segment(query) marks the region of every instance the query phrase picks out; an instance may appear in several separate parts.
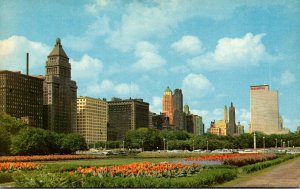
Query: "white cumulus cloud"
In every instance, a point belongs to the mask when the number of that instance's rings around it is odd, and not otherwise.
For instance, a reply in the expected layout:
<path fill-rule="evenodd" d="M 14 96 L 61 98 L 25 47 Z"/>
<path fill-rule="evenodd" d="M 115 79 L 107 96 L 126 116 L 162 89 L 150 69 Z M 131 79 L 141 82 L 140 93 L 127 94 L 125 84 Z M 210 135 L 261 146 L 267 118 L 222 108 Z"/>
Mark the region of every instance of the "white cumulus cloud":
<path fill-rule="evenodd" d="M 103 65 L 102 61 L 96 58 L 92 58 L 92 57 L 86 54 L 85 53 L 79 61 L 78 61 L 71 59 L 70 60 L 72 68 L 72 79 L 76 80 L 79 83 L 89 83 L 89 81 L 97 81 L 103 69 Z"/>
<path fill-rule="evenodd" d="M 152 98 L 152 102 L 150 103 L 150 107 L 149 107 L 151 112 L 154 112 L 158 114 L 161 112 L 162 112 L 162 97 L 157 96 L 153 96 Z"/>
<path fill-rule="evenodd" d="M 159 55 L 156 47 L 152 44 L 146 41 L 141 41 L 136 45 L 135 56 L 137 57 L 137 61 L 133 66 L 135 69 L 140 70 L 149 70 L 153 69 L 158 68 L 166 64 L 166 60 Z"/>
<path fill-rule="evenodd" d="M 262 41 L 262 38 L 266 35 L 264 34 L 253 35 L 252 33 L 246 33 L 244 37 L 238 38 L 223 38 L 219 40 L 214 52 L 209 52 L 203 55 L 188 60 L 188 64 L 195 68 L 202 68 L 204 67 L 210 69 L 222 69 L 230 67 L 246 66 L 251 65 L 257 65 L 264 60 L 271 60 L 272 56 L 268 54 Z"/>
<path fill-rule="evenodd" d="M 283 72 L 280 77 L 280 84 L 283 85 L 288 85 L 296 81 L 295 75 L 291 72 L 288 70 L 287 70 Z"/>
<path fill-rule="evenodd" d="M 202 74 L 198 74 L 190 73 L 184 78 L 182 84 L 182 88 L 184 92 L 186 97 L 191 99 L 195 99 L 200 98 L 205 96 L 211 92 L 214 91 L 214 88 L 210 81 L 203 75 Z"/>
<path fill-rule="evenodd" d="M 12 70 L 17 71 L 22 71 L 22 73 L 25 73 L 26 67 L 26 53 L 29 52 L 29 69 L 30 67 L 29 74 L 45 74 L 44 67 L 45 69 L 45 64 L 47 57 L 51 50 L 51 48 L 43 43 L 32 41 L 22 36 L 12 36 L 7 39 L 0 40 L 0 69 Z"/>
<path fill-rule="evenodd" d="M 189 35 L 185 35 L 187 36 L 184 36 L 179 40 L 173 43 L 171 46 L 174 49 L 178 52 L 182 54 L 195 54 L 200 53 L 203 49 L 202 43 L 200 39 L 198 37 Z"/>
<path fill-rule="evenodd" d="M 135 95 L 139 93 L 139 87 L 137 84 L 133 83 L 117 83 L 107 79 L 101 82 L 95 83 L 93 83 L 87 86 L 86 90 L 87 94 L 98 97 L 101 96 L 112 96 L 124 98 L 128 98 Z"/>
<path fill-rule="evenodd" d="M 93 14 L 95 14 L 100 10 L 104 8 L 108 5 L 109 1 L 107 0 L 94 0 L 94 1 L 86 5 L 85 4 L 85 9 L 88 13 Z"/>

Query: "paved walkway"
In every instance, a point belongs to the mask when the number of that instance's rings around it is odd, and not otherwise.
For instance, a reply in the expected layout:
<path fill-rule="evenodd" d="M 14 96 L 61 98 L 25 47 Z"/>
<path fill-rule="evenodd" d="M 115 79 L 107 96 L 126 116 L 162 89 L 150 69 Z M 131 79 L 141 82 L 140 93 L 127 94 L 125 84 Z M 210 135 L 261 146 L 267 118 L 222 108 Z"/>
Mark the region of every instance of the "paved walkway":
<path fill-rule="evenodd" d="M 269 170 L 264 171 L 254 176 L 250 176 L 251 178 L 245 180 L 237 183 L 229 187 L 300 187 L 300 157 L 285 162 L 273 167 Z"/>

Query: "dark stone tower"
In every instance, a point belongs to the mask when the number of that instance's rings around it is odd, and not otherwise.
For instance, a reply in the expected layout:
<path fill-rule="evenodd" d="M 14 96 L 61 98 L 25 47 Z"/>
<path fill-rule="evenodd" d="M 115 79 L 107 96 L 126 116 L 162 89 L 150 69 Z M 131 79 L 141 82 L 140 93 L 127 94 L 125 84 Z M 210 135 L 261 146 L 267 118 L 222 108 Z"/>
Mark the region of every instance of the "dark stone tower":
<path fill-rule="evenodd" d="M 232 102 L 231 101 L 231 105 L 229 109 L 229 120 L 228 124 L 227 135 L 233 136 L 233 135 L 237 133 L 236 129 L 235 116 L 235 107 L 234 107 Z"/>
<path fill-rule="evenodd" d="M 174 119 L 174 125 L 175 129 L 179 129 L 181 130 L 185 129 L 184 121 L 183 106 L 183 97 L 182 90 L 180 89 L 176 89 L 174 90 L 173 99 Z"/>
<path fill-rule="evenodd" d="M 67 133 L 76 131 L 76 124 L 77 102 L 77 89 L 76 82 L 71 80 L 71 67 L 68 56 L 67 56 L 62 47 L 61 42 L 59 38 L 57 38 L 56 43 L 52 51 L 48 56 L 48 60 L 46 62 L 46 74 L 44 82 L 44 118 L 44 127 L 52 131 L 59 132 Z"/>

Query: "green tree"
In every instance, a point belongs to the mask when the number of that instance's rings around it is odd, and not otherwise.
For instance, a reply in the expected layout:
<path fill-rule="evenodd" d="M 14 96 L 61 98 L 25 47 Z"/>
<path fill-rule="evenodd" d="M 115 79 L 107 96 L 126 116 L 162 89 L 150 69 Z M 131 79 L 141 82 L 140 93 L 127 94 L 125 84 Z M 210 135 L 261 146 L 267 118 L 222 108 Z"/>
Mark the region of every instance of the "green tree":
<path fill-rule="evenodd" d="M 9 151 L 11 143 L 11 139 L 10 134 L 4 127 L 5 126 L 0 125 L 0 145 L 1 143 L 0 148 L 0 155 L 5 155 L 9 154 Z"/>
<path fill-rule="evenodd" d="M 7 114 L 1 112 L 0 115 L 0 126 L 4 127 L 7 131 L 13 135 L 19 132 L 22 128 L 26 127 L 26 124 L 20 120 Z"/>
<path fill-rule="evenodd" d="M 87 145 L 83 136 L 80 135 L 75 133 L 69 133 L 71 134 L 60 135 L 63 136 L 61 140 L 61 146 L 60 148 L 62 153 L 66 154 L 70 154 L 75 152 L 79 150 L 85 150 L 87 149 Z"/>
<path fill-rule="evenodd" d="M 49 153 L 47 141 L 48 136 L 48 132 L 46 130 L 38 128 L 27 127 L 20 130 L 18 134 L 12 137 L 12 141 L 11 150 L 12 154 L 19 155 L 24 155 L 43 154 L 47 154 Z"/>

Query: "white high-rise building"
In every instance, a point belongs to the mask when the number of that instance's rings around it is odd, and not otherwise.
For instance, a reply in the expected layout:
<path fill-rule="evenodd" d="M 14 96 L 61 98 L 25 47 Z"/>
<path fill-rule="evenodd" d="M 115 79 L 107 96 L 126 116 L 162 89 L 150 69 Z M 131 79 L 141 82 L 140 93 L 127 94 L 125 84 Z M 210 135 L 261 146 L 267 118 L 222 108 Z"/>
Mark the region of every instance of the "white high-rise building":
<path fill-rule="evenodd" d="M 283 128 L 281 116 L 279 114 L 278 91 L 270 91 L 269 86 L 270 85 L 260 85 L 256 86 L 251 86 L 250 89 L 250 109 L 251 113 L 250 128 L 250 133 L 257 131 L 262 132 L 266 134 L 281 134 L 288 133 L 288 130 Z"/>
<path fill-rule="evenodd" d="M 107 133 L 108 111 L 108 105 L 106 100 L 99 99 L 83 96 L 81 96 L 77 98 L 77 133 L 81 134 L 85 139 L 88 144 L 94 143 L 100 141 L 107 141 Z"/>

